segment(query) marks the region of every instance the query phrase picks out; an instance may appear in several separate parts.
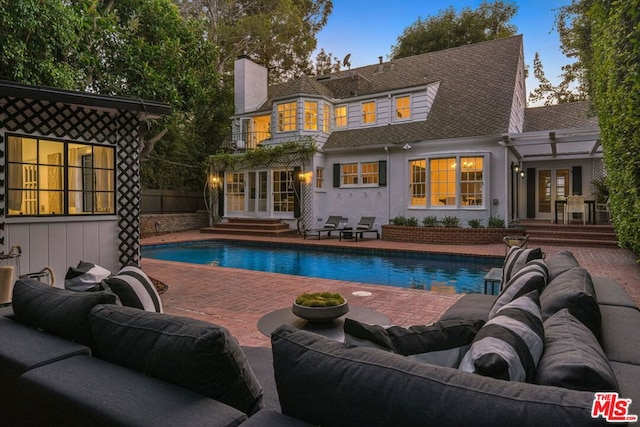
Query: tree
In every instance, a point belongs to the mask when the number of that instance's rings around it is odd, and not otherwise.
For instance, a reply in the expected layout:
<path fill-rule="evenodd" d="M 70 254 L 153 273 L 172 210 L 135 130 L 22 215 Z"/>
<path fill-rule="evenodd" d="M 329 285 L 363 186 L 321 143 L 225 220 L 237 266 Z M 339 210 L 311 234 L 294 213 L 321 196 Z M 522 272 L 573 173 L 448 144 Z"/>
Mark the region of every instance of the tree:
<path fill-rule="evenodd" d="M 315 64 L 311 64 L 311 70 L 310 75 L 320 76 L 322 75 L 334 73 L 340 71 L 341 67 L 341 63 L 339 59 L 335 58 L 332 59 L 332 53 L 326 53 L 324 49 L 321 49 L 317 55 L 315 60 Z"/>
<path fill-rule="evenodd" d="M 316 47 L 316 35 L 326 24 L 333 7 L 332 0 L 205 0 L 196 2 L 192 0 L 175 0 L 184 14 L 192 17 L 205 18 L 209 24 L 208 35 L 219 48 L 221 53 L 216 66 L 218 73 L 231 73 L 234 60 L 241 55 L 246 55 L 256 62 L 265 65 L 269 71 L 269 78 L 271 83 L 279 82 L 308 73 L 310 56 Z"/>
<path fill-rule="evenodd" d="M 516 35 L 517 28 L 508 22 L 516 15 L 518 7 L 514 2 L 497 0 L 492 2 L 483 1 L 477 9 L 463 8 L 458 14 L 452 6 L 442 11 L 438 15 L 418 20 L 404 30 L 402 35 L 398 37 L 398 43 L 392 47 L 391 58 L 399 58 L 490 40 Z"/>
<path fill-rule="evenodd" d="M 545 105 L 549 105 L 566 103 L 585 100 L 588 99 L 587 93 L 583 91 L 580 86 L 575 91 L 571 86 L 576 79 L 572 65 L 566 65 L 562 67 L 563 73 L 563 79 L 559 85 L 555 86 L 549 81 L 545 75 L 538 51 L 536 52 L 533 63 L 534 77 L 538 80 L 539 84 L 529 95 L 529 102 L 545 101 Z"/>

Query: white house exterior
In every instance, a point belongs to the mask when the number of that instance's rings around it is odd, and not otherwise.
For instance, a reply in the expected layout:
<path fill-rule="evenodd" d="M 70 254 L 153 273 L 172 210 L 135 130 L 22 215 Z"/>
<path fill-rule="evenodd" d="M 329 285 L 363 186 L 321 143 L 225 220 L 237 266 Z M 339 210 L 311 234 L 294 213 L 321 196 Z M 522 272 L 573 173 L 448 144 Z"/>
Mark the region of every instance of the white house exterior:
<path fill-rule="evenodd" d="M 166 104 L 136 99 L 104 96 L 0 81 L 0 253 L 5 254 L 17 244 L 23 252 L 18 259 L 20 273 L 37 272 L 48 266 L 52 268 L 60 286 L 68 267 L 77 265 L 79 261 L 93 262 L 115 272 L 126 264 L 138 264 L 140 255 L 140 227 L 139 126 L 142 120 L 151 120 L 170 113 L 170 107 Z"/>
<path fill-rule="evenodd" d="M 602 153 L 598 141 L 597 119 L 588 116 L 588 104 L 582 103 L 552 107 L 526 108 L 526 96 L 522 36 L 517 36 L 384 62 L 317 77 L 303 77 L 267 88 L 267 70 L 244 57 L 236 61 L 235 98 L 236 102 L 231 149 L 238 153 L 311 137 L 319 148 L 312 160 L 296 169 L 291 166 L 247 167 L 224 171 L 223 192 L 224 217 L 278 217 L 293 224 L 298 211 L 304 227 L 321 226 L 330 215 L 343 215 L 353 226 L 361 216 L 376 216 L 378 225 L 389 223 L 394 217 L 457 216 L 463 226 L 471 219 L 482 220 L 485 226 L 489 217 L 500 217 L 507 222 L 521 218 L 552 219 L 552 212 L 545 208 L 551 203 L 537 198 L 556 198 L 558 173 L 569 179 L 572 192 L 576 189 L 590 196 L 591 181 L 601 169 Z M 514 164 L 524 170 L 524 178 L 512 172 Z M 299 197 L 294 190 L 299 180 L 301 189 Z"/>

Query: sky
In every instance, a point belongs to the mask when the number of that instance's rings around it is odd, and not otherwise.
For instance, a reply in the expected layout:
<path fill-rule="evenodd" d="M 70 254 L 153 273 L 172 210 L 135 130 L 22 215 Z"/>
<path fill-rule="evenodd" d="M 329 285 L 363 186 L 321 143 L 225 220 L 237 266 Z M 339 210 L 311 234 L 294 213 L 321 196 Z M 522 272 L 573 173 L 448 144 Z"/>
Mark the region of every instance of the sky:
<path fill-rule="evenodd" d="M 465 7 L 476 9 L 483 0 L 333 0 L 333 10 L 326 25 L 317 35 L 317 50 L 312 56 L 313 60 L 321 48 L 342 61 L 347 54 L 351 54 L 350 60 L 351 68 L 377 63 L 380 55 L 387 61 L 391 52 L 391 47 L 397 43 L 397 39 L 408 26 L 421 19 L 436 15 L 451 5 L 458 11 Z M 546 77 L 555 85 L 560 81 L 561 67 L 573 61 L 562 54 L 558 32 L 554 28 L 555 13 L 559 7 L 570 4 L 572 0 L 515 0 L 519 10 L 511 22 L 523 36 L 525 62 L 529 67 L 529 77 L 526 82 L 527 95 L 537 86 L 537 81 L 533 76 L 533 59 L 536 51 L 540 54 Z"/>

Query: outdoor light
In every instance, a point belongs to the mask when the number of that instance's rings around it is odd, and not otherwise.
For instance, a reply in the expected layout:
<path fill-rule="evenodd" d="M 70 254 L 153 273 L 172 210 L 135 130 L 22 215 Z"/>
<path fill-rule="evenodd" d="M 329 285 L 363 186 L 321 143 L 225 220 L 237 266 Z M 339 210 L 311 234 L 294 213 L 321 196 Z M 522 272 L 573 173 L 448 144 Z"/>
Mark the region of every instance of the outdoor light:
<path fill-rule="evenodd" d="M 514 172 L 517 174 L 520 172 L 520 164 L 518 163 L 512 163 L 512 167 Z"/>
<path fill-rule="evenodd" d="M 524 178 L 525 176 L 525 171 L 523 170 L 521 170 L 519 174 L 520 174 L 520 178 Z"/>
<path fill-rule="evenodd" d="M 310 172 L 301 172 L 299 173 L 298 178 L 300 182 L 304 182 L 306 184 L 310 184 L 312 177 L 312 172 L 308 171 Z"/>
<path fill-rule="evenodd" d="M 216 174 L 213 174 L 209 175 L 209 184 L 210 188 L 214 188 L 218 186 L 220 182 L 220 179 L 218 175 Z"/>

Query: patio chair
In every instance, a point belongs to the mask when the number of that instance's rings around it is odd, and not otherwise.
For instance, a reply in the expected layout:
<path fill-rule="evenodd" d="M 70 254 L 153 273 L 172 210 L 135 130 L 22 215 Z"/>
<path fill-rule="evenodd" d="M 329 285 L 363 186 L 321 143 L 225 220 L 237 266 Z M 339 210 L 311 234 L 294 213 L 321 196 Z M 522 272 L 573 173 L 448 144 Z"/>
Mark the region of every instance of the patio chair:
<path fill-rule="evenodd" d="M 325 223 L 323 227 L 319 228 L 312 228 L 304 230 L 303 236 L 305 240 L 308 235 L 315 235 L 320 240 L 322 233 L 327 233 L 327 237 L 331 237 L 331 232 L 337 230 L 341 222 L 344 222 L 342 216 L 330 216 Z"/>
<path fill-rule="evenodd" d="M 377 239 L 380 239 L 380 235 L 378 229 L 373 228 L 375 221 L 376 217 L 362 217 L 356 226 L 355 232 L 360 235 L 361 240 L 363 237 L 364 233 L 375 233 Z"/>
<path fill-rule="evenodd" d="M 595 207 L 596 219 L 599 223 L 601 220 L 601 218 L 605 218 L 605 222 L 610 223 L 611 221 L 611 216 L 609 208 L 608 201 L 605 203 L 595 203 Z"/>
<path fill-rule="evenodd" d="M 586 225 L 587 207 L 584 202 L 585 202 L 584 196 L 568 196 L 566 206 L 564 218 L 564 223 L 567 224 L 567 222 L 573 219 L 573 214 L 580 214 L 582 217 L 583 225 Z"/>

